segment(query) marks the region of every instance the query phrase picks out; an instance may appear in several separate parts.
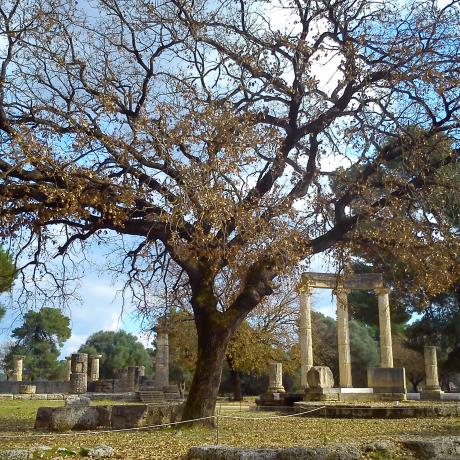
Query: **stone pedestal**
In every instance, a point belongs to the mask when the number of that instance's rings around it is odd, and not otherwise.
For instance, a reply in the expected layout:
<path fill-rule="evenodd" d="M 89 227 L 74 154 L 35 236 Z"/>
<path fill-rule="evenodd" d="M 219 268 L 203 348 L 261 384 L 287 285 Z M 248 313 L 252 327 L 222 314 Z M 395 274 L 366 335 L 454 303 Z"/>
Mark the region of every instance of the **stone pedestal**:
<path fill-rule="evenodd" d="M 424 349 L 425 375 L 425 385 L 422 390 L 420 394 L 420 399 L 425 400 L 441 400 L 443 391 L 442 393 L 439 383 L 437 361 L 437 352 L 436 347 L 432 346 L 425 346 Z"/>
<path fill-rule="evenodd" d="M 87 393 L 87 382 L 88 360 L 88 355 L 85 353 L 75 353 L 71 355 L 71 358 L 70 393 L 77 394 Z"/>
<path fill-rule="evenodd" d="M 270 363 L 269 372 L 269 386 L 267 392 L 270 393 L 284 393 L 285 391 L 284 387 L 282 383 L 282 363 Z"/>
<path fill-rule="evenodd" d="M 308 387 L 307 374 L 310 369 L 313 365 L 313 352 L 312 343 L 311 320 L 311 302 L 312 288 L 303 288 L 300 292 L 299 330 L 300 357 L 301 365 L 301 387 L 305 389 Z"/>
<path fill-rule="evenodd" d="M 392 343 L 389 298 L 390 289 L 385 288 L 381 288 L 374 290 L 378 296 L 379 322 L 380 336 L 380 343 L 381 365 L 382 368 L 393 368 L 393 358 Z"/>
<path fill-rule="evenodd" d="M 348 305 L 347 296 L 350 290 L 342 289 L 336 289 L 334 292 L 337 298 L 337 324 L 339 367 L 339 381 L 340 387 L 352 387 L 351 360 L 349 330 L 348 313 Z"/>
<path fill-rule="evenodd" d="M 90 382 L 94 382 L 99 380 L 99 376 L 100 358 L 103 356 L 100 354 L 93 354 L 95 355 L 90 355 Z"/>
<path fill-rule="evenodd" d="M 405 370 L 404 368 L 368 368 L 367 371 L 368 383 L 368 387 L 373 389 L 375 394 L 379 394 L 394 395 L 395 400 L 405 400 L 407 392 Z"/>
<path fill-rule="evenodd" d="M 162 388 L 169 385 L 169 343 L 168 330 L 164 324 L 159 323 L 156 329 L 157 336 L 156 337 L 156 346 L 155 369 L 155 386 L 158 388 Z"/>
<path fill-rule="evenodd" d="M 14 368 L 12 376 L 12 381 L 19 381 L 19 382 L 23 380 L 23 361 L 26 357 L 22 355 L 13 355 Z"/>
<path fill-rule="evenodd" d="M 337 401 L 339 398 L 339 388 L 333 388 L 334 384 L 333 374 L 329 367 L 323 366 L 313 366 L 309 371 L 307 375 L 308 387 L 305 391 L 304 400 L 307 401 Z"/>

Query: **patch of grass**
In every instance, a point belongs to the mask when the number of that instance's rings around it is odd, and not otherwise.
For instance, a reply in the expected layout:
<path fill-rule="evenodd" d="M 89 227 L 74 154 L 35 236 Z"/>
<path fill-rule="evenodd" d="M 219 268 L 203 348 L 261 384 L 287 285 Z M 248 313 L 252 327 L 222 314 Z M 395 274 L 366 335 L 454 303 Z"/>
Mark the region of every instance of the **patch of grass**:
<path fill-rule="evenodd" d="M 317 447 L 325 444 L 348 443 L 362 444 L 381 439 L 389 439 L 393 441 L 409 437 L 443 435 L 460 435 L 460 417 L 441 418 L 372 420 L 360 419 L 333 419 L 290 417 L 273 420 L 268 418 L 278 414 L 270 412 L 252 412 L 248 411 L 237 413 L 223 409 L 221 415 L 238 415 L 243 420 L 227 419 L 219 419 L 219 444 L 237 447 L 291 447 L 296 446 Z M 25 401 L 0 401 L 0 436 L 9 434 L 22 437 L 15 439 L 0 439 L 0 448 L 36 447 L 44 444 L 53 447 L 65 447 L 75 450 L 82 446 L 89 447 L 102 444 L 110 445 L 115 449 L 119 458 L 128 459 L 176 459 L 187 452 L 190 447 L 196 445 L 217 444 L 217 430 L 204 427 L 199 425 L 158 430 L 89 434 L 65 433 L 64 437 L 57 434 L 42 438 L 27 438 L 26 434 L 33 434 L 33 425 L 37 408 L 46 405 L 55 407 L 63 404 L 63 401 Z M 384 460 L 386 457 L 373 456 L 373 460 Z M 264 419 L 256 421 L 255 417 Z"/>

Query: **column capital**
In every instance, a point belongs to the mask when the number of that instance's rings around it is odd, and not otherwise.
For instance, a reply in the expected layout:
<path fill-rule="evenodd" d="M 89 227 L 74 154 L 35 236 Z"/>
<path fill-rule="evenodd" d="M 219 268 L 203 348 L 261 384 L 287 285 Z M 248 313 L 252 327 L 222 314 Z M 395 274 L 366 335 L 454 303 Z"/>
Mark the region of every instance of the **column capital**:
<path fill-rule="evenodd" d="M 102 358 L 102 354 L 92 354 L 88 356 L 90 357 L 88 358 L 93 359 L 98 359 Z"/>
<path fill-rule="evenodd" d="M 24 355 L 13 355 L 13 360 L 15 361 L 24 360 L 26 356 Z"/>
<path fill-rule="evenodd" d="M 391 289 L 387 287 L 379 287 L 381 288 L 376 288 L 374 291 L 378 296 L 383 295 L 389 295 L 391 291 Z"/>

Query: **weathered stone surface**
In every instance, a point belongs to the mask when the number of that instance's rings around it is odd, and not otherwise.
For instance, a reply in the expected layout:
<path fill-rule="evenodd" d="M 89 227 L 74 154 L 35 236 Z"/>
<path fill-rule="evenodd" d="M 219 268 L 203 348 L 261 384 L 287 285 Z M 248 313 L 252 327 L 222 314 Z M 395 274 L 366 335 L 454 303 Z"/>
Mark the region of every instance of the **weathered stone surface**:
<path fill-rule="evenodd" d="M 405 368 L 383 368 L 376 367 L 367 369 L 368 387 L 374 389 L 374 393 L 407 393 L 405 372 Z"/>
<path fill-rule="evenodd" d="M 218 446 L 212 446 L 194 447 L 190 449 L 185 460 L 356 460 L 362 458 L 362 452 L 356 446 L 350 446 L 329 446 L 325 448 L 309 448 L 265 449 L 256 449 L 234 448 Z"/>
<path fill-rule="evenodd" d="M 29 458 L 29 451 L 26 449 L 12 449 L 8 450 L 0 451 L 0 460 L 28 460 Z"/>
<path fill-rule="evenodd" d="M 141 405 L 119 406 L 112 406 L 112 416 L 111 420 L 113 429 L 122 429 L 126 428 L 165 424 L 179 420 L 182 413 L 183 404 L 171 404 L 167 405 Z"/>
<path fill-rule="evenodd" d="M 421 460 L 424 459 L 434 459 L 441 458 L 445 459 L 447 458 L 456 459 L 460 458 L 460 437 L 440 437 L 436 438 L 430 439 L 403 440 L 402 445 L 406 448 L 412 450 L 417 458 Z"/>
<path fill-rule="evenodd" d="M 13 395 L 11 394 L 0 394 L 0 400 L 11 400 L 13 399 Z"/>
<path fill-rule="evenodd" d="M 106 428 L 110 428 L 110 418 L 111 406 L 75 407 L 60 407 L 56 408 L 44 407 L 39 408 L 37 412 L 35 424 L 35 429 L 57 431 L 66 431 L 76 429 L 87 429 Z"/>
<path fill-rule="evenodd" d="M 35 428 L 41 430 L 60 431 L 105 428 L 121 429 L 163 424 L 167 424 L 181 419 L 183 404 L 169 404 L 161 406 L 155 405 L 140 405 L 75 406 L 57 407 L 59 408 L 42 407 L 38 409 L 36 417 Z"/>
<path fill-rule="evenodd" d="M 326 366 L 314 366 L 310 368 L 307 374 L 307 380 L 308 384 L 311 389 L 320 388 L 332 388 L 334 385 L 334 381 L 332 372 L 330 368 Z"/>
<path fill-rule="evenodd" d="M 109 446 L 105 445 L 100 445 L 90 448 L 82 448 L 81 451 L 85 456 L 90 456 L 88 457 L 96 459 L 101 458 L 109 458 L 114 456 L 115 452 L 113 448 Z"/>
<path fill-rule="evenodd" d="M 36 386 L 34 385 L 25 385 L 25 384 L 19 386 L 19 393 L 22 394 L 35 394 L 36 392 Z"/>
<path fill-rule="evenodd" d="M 75 395 L 70 395 L 65 398 L 65 406 L 89 406 L 91 402 L 91 399 L 87 397 Z"/>

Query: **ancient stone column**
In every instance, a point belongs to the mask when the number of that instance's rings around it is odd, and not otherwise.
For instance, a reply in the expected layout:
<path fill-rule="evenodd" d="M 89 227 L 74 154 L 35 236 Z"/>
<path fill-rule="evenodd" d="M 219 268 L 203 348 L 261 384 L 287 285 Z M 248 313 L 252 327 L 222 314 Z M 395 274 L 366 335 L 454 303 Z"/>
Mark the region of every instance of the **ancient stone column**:
<path fill-rule="evenodd" d="M 156 328 L 157 335 L 156 340 L 156 345 L 155 376 L 155 387 L 162 388 L 169 385 L 169 343 L 168 332 L 167 328 L 163 325 L 159 324 Z"/>
<path fill-rule="evenodd" d="M 426 376 L 425 389 L 434 390 L 440 390 L 438 375 L 437 356 L 437 351 L 435 346 L 424 346 L 424 352 L 425 370 Z"/>
<path fill-rule="evenodd" d="M 272 362 L 274 363 L 270 363 L 269 372 L 269 382 L 268 393 L 284 393 L 285 391 L 284 387 L 282 383 L 282 363 Z"/>
<path fill-rule="evenodd" d="M 71 385 L 70 392 L 73 394 L 81 394 L 87 392 L 87 381 L 88 359 L 88 355 L 85 353 L 73 353 L 71 356 L 71 364 L 70 387 Z"/>
<path fill-rule="evenodd" d="M 312 344 L 311 321 L 311 302 L 312 288 L 307 287 L 300 290 L 299 331 L 300 352 L 301 370 L 301 388 L 308 388 L 307 374 L 309 370 L 313 365 L 313 351 Z"/>
<path fill-rule="evenodd" d="M 71 358 L 72 357 L 69 356 L 65 357 L 66 361 L 66 375 L 65 380 L 66 382 L 70 382 L 70 377 L 72 372 L 71 369 Z"/>
<path fill-rule="evenodd" d="M 352 387 L 351 364 L 350 344 L 349 333 L 348 310 L 348 305 L 347 296 L 350 290 L 342 289 L 338 289 L 334 292 L 337 298 L 337 324 L 338 346 L 339 368 L 339 381 L 340 387 Z"/>
<path fill-rule="evenodd" d="M 391 323 L 390 318 L 389 295 L 390 290 L 387 288 L 382 288 L 375 290 L 375 291 L 378 296 L 379 322 L 380 340 L 381 368 L 393 368 L 393 353 L 392 346 Z"/>
<path fill-rule="evenodd" d="M 420 396 L 421 400 L 434 399 L 441 399 L 441 394 L 443 393 L 439 384 L 438 372 L 437 359 L 437 351 L 435 346 L 425 346 L 424 349 L 425 375 L 425 385 L 422 390 Z"/>
<path fill-rule="evenodd" d="M 92 382 L 97 381 L 99 380 L 99 376 L 100 358 L 103 356 L 100 354 L 92 354 L 94 355 L 90 355 L 90 381 Z"/>
<path fill-rule="evenodd" d="M 13 355 L 14 368 L 12 376 L 12 380 L 15 381 L 22 381 L 23 379 L 23 361 L 26 357 L 22 355 Z"/>

